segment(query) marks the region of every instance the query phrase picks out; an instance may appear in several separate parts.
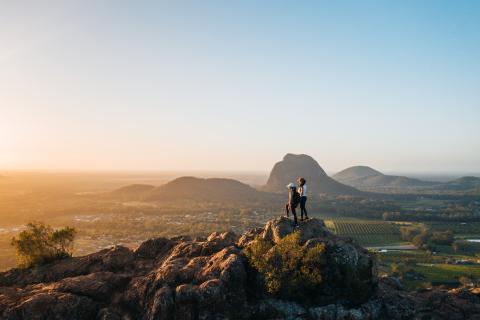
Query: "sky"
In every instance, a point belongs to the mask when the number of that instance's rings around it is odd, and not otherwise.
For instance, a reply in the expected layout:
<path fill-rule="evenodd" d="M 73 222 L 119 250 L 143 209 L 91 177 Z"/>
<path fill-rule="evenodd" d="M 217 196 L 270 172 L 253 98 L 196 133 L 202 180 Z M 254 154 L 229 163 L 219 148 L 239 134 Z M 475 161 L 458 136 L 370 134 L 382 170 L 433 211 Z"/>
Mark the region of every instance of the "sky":
<path fill-rule="evenodd" d="M 480 1 L 107 1 L 0 1 L 0 170 L 204 170 L 267 171 L 287 153 L 304 153 L 312 155 L 328 173 L 355 165 L 368 165 L 380 170 L 428 172 L 480 172 Z"/>

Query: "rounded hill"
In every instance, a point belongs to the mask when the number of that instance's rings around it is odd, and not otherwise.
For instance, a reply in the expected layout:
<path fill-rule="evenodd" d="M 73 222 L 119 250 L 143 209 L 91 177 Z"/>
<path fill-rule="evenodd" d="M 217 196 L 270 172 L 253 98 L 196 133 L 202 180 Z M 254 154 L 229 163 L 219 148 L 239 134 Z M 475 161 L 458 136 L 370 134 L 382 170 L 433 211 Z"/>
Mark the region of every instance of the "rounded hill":
<path fill-rule="evenodd" d="M 363 178 L 373 176 L 379 176 L 383 175 L 382 173 L 368 166 L 353 166 L 339 172 L 334 175 L 333 174 L 333 178 L 339 181 L 346 181 Z"/>
<path fill-rule="evenodd" d="M 251 201 L 259 199 L 263 193 L 256 190 L 248 185 L 233 179 L 219 178 L 208 178 L 208 179 L 192 177 L 180 177 L 164 185 L 155 188 L 149 191 L 145 196 L 145 200 L 168 200 L 187 199 L 211 201 Z"/>
<path fill-rule="evenodd" d="M 340 182 L 356 188 L 371 190 L 377 188 L 411 188 L 426 187 L 434 185 L 436 183 L 403 176 L 390 175 L 386 175 L 368 166 L 354 166 L 343 170 L 333 176 L 334 179 Z"/>

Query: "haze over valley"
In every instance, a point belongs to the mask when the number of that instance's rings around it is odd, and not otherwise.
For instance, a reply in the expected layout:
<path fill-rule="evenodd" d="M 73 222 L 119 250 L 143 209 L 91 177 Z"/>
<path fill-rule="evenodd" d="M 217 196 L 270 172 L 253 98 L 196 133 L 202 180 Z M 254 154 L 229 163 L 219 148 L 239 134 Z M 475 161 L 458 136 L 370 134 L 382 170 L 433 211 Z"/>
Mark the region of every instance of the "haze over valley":
<path fill-rule="evenodd" d="M 307 179 L 312 193 L 309 202 L 310 216 L 324 219 L 330 229 L 340 235 L 352 237 L 364 245 L 372 247 L 411 246 L 411 241 L 403 237 L 401 231 L 403 225 L 444 230 L 454 230 L 456 239 L 475 239 L 480 237 L 480 195 L 477 178 L 460 178 L 447 182 L 432 182 L 400 176 L 385 175 L 369 167 L 353 167 L 329 177 L 316 160 L 307 155 L 287 154 L 274 165 L 268 176 L 258 173 L 224 173 L 196 172 L 197 177 L 176 172 L 128 173 L 117 172 L 93 173 L 30 173 L 6 172 L 0 184 L 0 210 L 2 217 L 0 228 L 1 269 L 8 269 L 16 265 L 15 255 L 9 240 L 23 229 L 28 221 L 42 221 L 56 227 L 68 225 L 74 227 L 78 232 L 73 255 L 82 255 L 115 245 L 122 245 L 133 248 L 151 237 L 184 235 L 205 236 L 214 231 L 233 231 L 238 234 L 262 225 L 270 219 L 282 215 L 285 199 L 285 184 L 300 175 Z"/>

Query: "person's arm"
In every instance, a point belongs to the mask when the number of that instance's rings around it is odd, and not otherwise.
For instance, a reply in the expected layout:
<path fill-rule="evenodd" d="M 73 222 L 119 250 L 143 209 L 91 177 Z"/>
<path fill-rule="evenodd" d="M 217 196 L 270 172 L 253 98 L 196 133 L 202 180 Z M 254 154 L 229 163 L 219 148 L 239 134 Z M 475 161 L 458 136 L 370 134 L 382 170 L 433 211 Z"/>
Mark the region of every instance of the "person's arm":
<path fill-rule="evenodd" d="M 298 191 L 301 197 L 302 195 L 303 197 L 303 192 L 304 190 L 302 186 L 301 185 L 298 189 Z"/>

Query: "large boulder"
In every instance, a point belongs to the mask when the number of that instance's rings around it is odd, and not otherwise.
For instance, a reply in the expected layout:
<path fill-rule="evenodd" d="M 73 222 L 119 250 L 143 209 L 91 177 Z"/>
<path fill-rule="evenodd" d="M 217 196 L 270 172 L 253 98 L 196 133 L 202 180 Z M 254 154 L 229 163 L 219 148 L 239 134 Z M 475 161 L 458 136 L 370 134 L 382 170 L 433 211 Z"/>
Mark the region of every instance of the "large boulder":
<path fill-rule="evenodd" d="M 135 251 L 135 255 L 140 258 L 153 259 L 158 257 L 162 257 L 169 252 L 170 249 L 175 245 L 175 241 L 162 237 L 154 239 L 150 239 L 142 243 Z"/>
<path fill-rule="evenodd" d="M 355 303 L 361 303 L 368 299 L 373 293 L 377 284 L 377 267 L 375 257 L 367 250 L 360 246 L 350 238 L 341 238 L 331 233 L 326 227 L 322 220 L 314 219 L 309 219 L 299 222 L 298 226 L 294 226 L 291 220 L 285 217 L 282 217 L 268 221 L 260 236 L 262 238 L 273 243 L 278 244 L 282 238 L 296 231 L 300 233 L 300 242 L 307 247 L 311 247 L 317 244 L 324 244 L 326 248 L 326 263 L 322 270 L 322 286 L 316 291 L 316 302 L 323 304 L 330 303 L 339 299 L 345 299 Z M 243 245 L 248 247 L 248 243 Z"/>
<path fill-rule="evenodd" d="M 177 242 L 170 250 L 163 260 L 159 261 L 149 274 L 134 278 L 126 290 L 122 303 L 145 319 L 206 319 L 214 315 L 219 318 L 235 318 L 236 307 L 246 305 L 247 298 L 246 293 L 247 279 L 243 255 L 240 249 L 234 245 L 238 238 L 232 232 L 220 233 L 214 232 L 203 241 L 190 240 Z"/>
<path fill-rule="evenodd" d="M 29 287 L 31 288 L 18 289 L 13 292 L 6 291 L 0 287 L 0 319 L 11 320 L 20 320 L 27 319 L 31 320 L 56 319 L 74 319 L 72 320 L 94 319 L 98 312 L 98 303 L 91 299 L 80 295 L 59 292 L 40 287 Z"/>
<path fill-rule="evenodd" d="M 309 219 L 299 222 L 298 226 L 294 225 L 291 220 L 283 216 L 282 217 L 268 221 L 261 236 L 263 239 L 272 241 L 277 244 L 278 242 L 287 235 L 295 231 L 299 231 L 300 232 L 302 243 L 312 239 L 319 239 L 317 238 L 325 239 L 328 237 L 332 238 L 335 237 L 326 227 L 323 220 L 315 219 Z"/>
<path fill-rule="evenodd" d="M 129 282 L 130 278 L 129 276 L 121 274 L 117 274 L 110 272 L 99 272 L 75 277 L 66 278 L 45 287 L 51 290 L 78 295 L 89 297 L 97 301 L 103 301 L 111 296 L 116 290 L 120 289 Z"/>
<path fill-rule="evenodd" d="M 121 246 L 116 246 L 111 248 L 102 250 L 98 252 L 85 256 L 65 259 L 42 266 L 24 269 L 12 269 L 6 272 L 0 273 L 0 286 L 25 285 L 46 282 L 54 282 L 69 277 L 73 277 L 98 272 L 108 271 L 113 272 L 127 272 L 133 267 L 134 257 L 133 252 L 128 248 Z"/>

